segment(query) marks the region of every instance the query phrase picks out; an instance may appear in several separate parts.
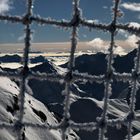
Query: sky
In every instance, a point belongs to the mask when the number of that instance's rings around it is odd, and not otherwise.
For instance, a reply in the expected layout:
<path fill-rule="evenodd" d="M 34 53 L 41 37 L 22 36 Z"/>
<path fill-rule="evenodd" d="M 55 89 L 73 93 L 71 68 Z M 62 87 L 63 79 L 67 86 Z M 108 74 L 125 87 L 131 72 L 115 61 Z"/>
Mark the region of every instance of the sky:
<path fill-rule="evenodd" d="M 42 17 L 51 17 L 54 19 L 60 20 L 61 19 L 65 19 L 70 20 L 72 17 L 72 0 L 34 0 L 34 5 L 33 12 L 35 15 L 39 15 Z M 88 20 L 94 20 L 98 23 L 110 23 L 112 18 L 112 14 L 111 12 L 112 10 L 113 0 L 80 0 L 80 7 L 82 10 L 82 16 Z M 47 42 L 66 42 L 70 41 L 70 38 L 71 30 L 67 30 L 62 29 L 52 26 L 46 25 L 48 26 L 38 26 L 37 24 L 33 23 L 32 25 L 32 29 L 34 33 L 32 38 L 32 42 L 42 43 Z M 0 44 L 7 43 L 19 43 L 23 42 L 24 34 L 24 26 L 21 24 L 13 24 L 1 21 L 0 22 Z M 123 23 L 131 23 L 132 26 L 135 25 L 140 28 L 140 1 L 138 0 L 122 0 L 121 4 L 120 5 L 120 9 L 123 11 L 124 15 L 122 18 L 120 18 L 118 22 Z M 26 0 L 0 0 L 0 14 L 20 15 L 24 15 L 26 10 Z M 101 41 L 106 41 L 110 39 L 110 34 L 100 31 L 94 30 L 90 32 L 87 28 L 80 27 L 79 30 L 79 41 L 84 42 L 82 41 L 87 41 L 91 45 L 99 42 L 100 44 L 104 42 Z M 116 36 L 116 39 L 120 41 L 126 41 L 130 42 L 129 38 L 130 39 L 135 41 L 136 39 L 135 35 L 130 35 L 124 31 L 120 30 Z"/>

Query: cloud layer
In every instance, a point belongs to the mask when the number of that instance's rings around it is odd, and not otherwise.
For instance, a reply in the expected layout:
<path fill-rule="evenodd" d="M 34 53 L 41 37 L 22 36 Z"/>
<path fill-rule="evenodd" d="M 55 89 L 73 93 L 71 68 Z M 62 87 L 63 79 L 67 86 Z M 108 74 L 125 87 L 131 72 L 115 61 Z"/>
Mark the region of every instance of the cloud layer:
<path fill-rule="evenodd" d="M 97 38 L 93 39 L 93 40 L 88 42 L 88 45 L 92 47 L 93 47 L 95 53 L 96 52 L 106 52 L 108 49 L 108 42 L 103 40 L 100 38 Z"/>
<path fill-rule="evenodd" d="M 88 45 L 92 47 L 94 52 L 97 53 L 95 52 L 100 52 L 107 53 L 110 45 L 110 42 L 109 41 L 105 41 L 100 38 L 96 38 L 92 40 L 93 41 L 88 42 Z M 126 50 L 121 46 L 120 47 L 117 43 L 117 47 L 114 47 L 114 53 L 117 54 L 123 55 L 126 54 Z"/>
<path fill-rule="evenodd" d="M 129 24 L 129 28 L 130 27 L 140 28 L 140 23 L 134 22 L 130 22 Z"/>
<path fill-rule="evenodd" d="M 135 35 L 132 35 L 127 38 L 128 39 L 122 40 L 116 40 L 115 43 L 117 47 L 114 47 L 114 53 L 117 54 L 123 55 L 129 52 L 135 48 L 137 47 L 136 41 L 137 43 L 138 39 Z M 110 41 L 106 41 L 101 39 L 102 38 L 97 38 L 93 39 L 94 40 L 88 42 L 88 45 L 92 47 L 95 53 L 98 52 L 102 52 L 107 53 L 108 51 L 108 49 L 110 45 Z"/>
<path fill-rule="evenodd" d="M 128 10 L 139 12 L 140 12 L 140 3 L 124 3 L 120 5 L 122 6 L 122 7 Z"/>
<path fill-rule="evenodd" d="M 2 14 L 9 11 L 11 8 L 11 2 L 8 0 L 0 0 L 0 14 Z"/>
<path fill-rule="evenodd" d="M 120 31 L 118 33 L 126 38 L 123 40 L 115 40 L 115 43 L 117 47 L 115 49 L 114 47 L 114 52 L 117 54 L 125 54 L 138 47 L 137 43 L 136 45 L 137 42 L 140 38 L 135 35 L 129 35 L 126 31 L 122 30 L 118 30 Z M 91 46 L 95 52 L 105 52 L 105 53 L 107 52 L 110 45 L 110 41 L 103 40 L 100 38 L 97 38 L 93 39 L 94 40 L 88 42 L 87 45 Z M 129 27 L 133 27 L 131 26 L 138 28 L 140 28 L 140 24 L 136 22 L 130 22 L 129 25 Z"/>
<path fill-rule="evenodd" d="M 138 37 L 134 35 L 130 35 L 129 37 L 124 40 L 116 40 L 115 42 L 117 47 L 114 49 L 115 53 L 120 54 L 125 54 L 129 52 L 135 48 L 137 47 L 137 46 L 136 42 L 138 41 Z M 88 42 L 88 46 L 89 45 L 94 48 L 95 52 L 107 52 L 110 45 L 110 41 L 106 41 L 101 39 L 102 38 L 96 38 L 92 40 L 93 41 Z"/>

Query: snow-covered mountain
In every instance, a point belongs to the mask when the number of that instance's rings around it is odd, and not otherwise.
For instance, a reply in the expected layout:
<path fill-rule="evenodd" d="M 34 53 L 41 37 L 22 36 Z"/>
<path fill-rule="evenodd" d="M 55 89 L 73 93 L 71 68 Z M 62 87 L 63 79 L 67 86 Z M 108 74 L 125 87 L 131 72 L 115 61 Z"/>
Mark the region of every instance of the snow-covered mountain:
<path fill-rule="evenodd" d="M 5 55 L 0 57 L 0 62 L 2 63 L 15 62 L 20 62 L 21 61 L 21 57 L 19 55 L 15 54 L 16 55 Z"/>
<path fill-rule="evenodd" d="M 29 81 L 29 85 L 31 88 L 34 94 L 34 97 L 46 104 L 53 103 L 62 103 L 64 98 L 61 93 L 64 89 L 64 85 L 59 84 L 61 83 L 55 82 L 51 82 L 46 80 L 42 81 L 36 80 L 37 79 L 32 79 L 30 80 Z M 42 73 L 44 72 L 47 73 L 58 73 L 58 70 L 56 66 L 52 63 L 48 61 L 47 61 L 43 63 L 39 65 L 38 65 L 31 69 L 32 71 L 36 72 L 38 71 Z M 39 86 L 36 86 L 37 85 Z"/>
<path fill-rule="evenodd" d="M 76 57 L 75 61 L 75 65 L 74 70 L 75 70 L 81 73 L 87 73 L 93 75 L 97 75 L 104 74 L 106 73 L 107 63 L 107 58 L 106 54 L 101 53 L 97 53 L 95 54 L 90 54 L 92 55 L 86 54 L 84 54 L 80 56 Z M 136 55 L 136 49 L 126 55 L 122 56 L 117 55 L 114 57 L 114 61 L 113 66 L 115 71 L 120 73 L 127 72 L 125 73 L 131 72 L 134 66 L 134 59 Z M 80 95 L 81 96 L 88 96 L 95 98 L 101 101 L 104 95 L 104 85 L 93 82 L 94 83 L 86 82 L 76 82 L 78 83 L 74 83 L 78 86 L 79 89 L 83 91 Z M 128 88 L 129 88 L 129 84 L 127 83 L 119 82 L 114 79 L 112 83 L 112 93 L 113 93 L 110 98 L 115 99 L 113 98 L 118 98 L 122 97 L 120 95 L 122 92 L 124 95 L 124 91 Z M 60 66 L 64 68 L 68 67 L 67 66 L 67 63 L 62 65 Z M 87 94 L 84 94 L 85 93 Z"/>
<path fill-rule="evenodd" d="M 71 105 L 70 114 L 71 112 L 71 119 L 76 122 L 78 123 L 91 122 L 97 121 L 96 118 L 101 116 L 101 114 L 103 110 L 103 101 L 100 101 L 93 98 L 88 98 L 84 97 L 84 98 L 79 99 Z M 109 102 L 109 106 L 108 113 L 109 119 L 112 119 L 120 117 L 122 118 L 126 117 L 126 116 L 129 111 L 129 107 L 126 100 L 124 99 L 111 99 Z M 109 140 L 124 140 L 126 135 L 127 135 L 127 127 L 124 125 L 120 126 L 122 127 L 108 127 L 107 129 L 107 133 L 106 135 Z M 95 139 L 96 140 L 98 139 L 98 131 L 96 130 L 92 132 L 84 131 L 78 131 L 77 133 L 80 137 L 83 140 L 87 140 L 85 139 L 91 140 Z M 139 121 L 135 121 L 134 123 L 133 121 L 133 135 L 137 134 L 140 130 L 140 123 Z M 138 117 L 140 114 L 140 112 L 138 111 L 136 113 Z"/>
<path fill-rule="evenodd" d="M 104 85 L 95 83 L 85 82 L 74 82 L 71 88 L 71 107 L 70 109 L 71 119 L 76 122 L 89 122 L 96 121 L 96 118 L 100 116 L 103 110 L 103 104 L 102 100 L 104 95 Z M 63 103 L 64 97 L 62 93 L 64 89 L 64 85 L 56 82 L 51 82 L 46 80 L 44 81 L 40 81 L 35 79 L 29 80 L 29 85 L 33 92 L 33 96 L 37 99 L 34 99 L 35 103 L 40 101 L 48 108 L 48 112 L 53 112 L 52 118 L 60 121 L 62 117 L 63 111 Z M 114 80 L 112 84 L 112 94 L 109 106 L 109 118 L 124 117 L 129 111 L 129 103 L 130 89 L 128 83 L 118 82 Z M 84 54 L 77 57 L 76 56 L 74 69 L 82 73 L 87 73 L 95 75 L 104 74 L 106 71 L 106 55 L 102 53 L 99 53 L 91 55 Z M 124 56 L 117 56 L 114 58 L 115 60 L 113 65 L 116 71 L 121 73 L 124 72 L 130 72 L 134 65 L 134 58 L 137 50 L 135 50 Z M 65 73 L 67 65 L 67 63 L 62 65 L 58 67 L 49 61 L 45 60 L 42 64 L 38 65 L 31 69 L 33 71 L 37 72 L 37 71 L 41 72 L 52 73 Z M 127 126 L 122 126 L 120 130 L 114 127 L 108 127 L 108 133 L 106 134 L 109 140 L 124 140 L 127 133 Z M 77 133 L 82 140 L 89 140 L 98 139 L 98 131 L 91 132 L 81 131 L 77 131 Z M 140 134 L 138 134 L 140 130 L 140 121 L 134 121 L 133 124 L 134 130 L 133 134 L 134 135 L 134 140 L 140 139 Z M 137 115 L 139 116 L 140 110 L 139 103 L 140 97 L 137 93 L 137 100 L 136 105 Z M 27 98 L 34 98 L 27 94 Z M 35 111 L 31 108 L 32 112 L 35 113 Z M 30 104 L 26 100 L 26 104 Z M 125 67 L 123 67 L 124 65 L 125 63 Z M 60 132 L 59 135 L 60 137 Z"/>
<path fill-rule="evenodd" d="M 12 62 L 17 63 L 15 62 L 20 63 L 22 58 L 17 54 L 11 55 L 13 54 L 8 55 L 7 53 L 6 55 L 0 56 L 0 62 L 3 63 L 10 63 L 10 62 L 14 63 Z M 40 55 L 39 56 L 33 57 L 30 58 L 30 63 L 34 63 L 45 62 L 45 57 Z"/>
<path fill-rule="evenodd" d="M 0 80 L 0 122 L 3 123 L 5 122 L 10 124 L 15 123 L 18 118 L 17 117 L 19 113 L 18 98 L 19 93 L 19 89 L 17 85 L 8 78 L 5 78 L 1 77 Z M 26 94 L 25 99 L 25 108 L 24 119 L 23 121 L 29 123 L 39 124 L 54 125 L 58 124 L 58 122 L 56 118 L 54 117 L 53 113 L 50 112 L 44 104 L 37 100 L 35 98 L 28 94 Z M 45 130 L 38 128 L 34 128 L 26 127 L 25 126 L 24 131 L 25 140 L 61 140 L 61 132 L 57 130 L 58 131 L 54 130 L 48 131 L 50 130 Z M 17 136 L 17 132 L 16 129 L 13 128 L 12 130 L 4 128 L 0 130 L 0 140 L 16 140 Z M 71 130 L 71 134 L 68 134 L 68 139 L 71 140 L 79 139 L 77 135 Z"/>
<path fill-rule="evenodd" d="M 97 117 L 101 115 L 102 109 L 102 103 L 103 105 L 102 99 L 104 95 L 104 86 L 105 85 L 101 84 L 86 82 L 87 83 L 80 82 L 76 82 L 78 83 L 74 83 L 71 89 L 72 91 L 72 95 L 70 96 L 74 97 L 74 100 L 71 105 L 70 111 L 71 115 L 71 119 L 75 121 L 76 122 L 86 122 L 95 121 Z M 130 89 L 128 83 L 118 82 L 114 80 L 113 84 L 112 85 L 112 90 L 113 94 L 111 97 L 109 114 L 110 118 L 115 118 L 122 115 L 123 118 L 129 111 L 129 107 L 128 105 L 129 101 Z M 102 53 L 98 53 L 93 55 L 89 55 L 85 54 L 77 57 L 75 61 L 75 65 L 74 69 L 84 73 L 86 72 L 90 74 L 96 74 L 94 75 L 104 74 L 106 71 L 106 55 Z M 28 85 L 30 85 L 34 92 L 44 95 L 43 97 L 48 96 L 48 99 L 48 100 L 52 98 L 52 100 L 49 104 L 49 109 L 53 111 L 58 117 L 58 118 L 61 117 L 62 111 L 63 113 L 62 104 L 62 100 L 59 99 L 63 97 L 61 93 L 64 88 L 64 86 L 57 83 L 52 83 L 48 82 L 40 84 L 36 81 L 40 88 L 38 89 L 34 87 L 33 86 L 34 81 L 33 83 Z M 136 52 L 136 50 L 135 50 L 124 56 L 117 56 L 116 55 L 115 60 L 113 65 L 116 71 L 120 72 L 130 72 L 134 65 L 134 59 Z M 115 128 L 108 127 L 108 131 L 107 136 L 110 140 L 124 140 L 127 133 L 127 127 L 125 126 L 121 126 L 123 127 L 119 130 Z M 98 134 L 95 130 L 95 133 L 92 133 L 84 131 L 79 131 L 78 134 L 82 140 L 86 140 L 97 139 L 98 135 Z M 36 67 L 36 70 L 43 72 L 42 69 L 45 69 L 41 66 L 47 67 L 46 71 L 50 73 L 57 72 L 59 72 L 58 68 L 56 71 L 56 66 L 48 62 L 51 66 L 50 65 L 49 67 L 47 63 Z M 140 128 L 136 125 L 140 123 L 138 122 L 134 124 L 134 135 L 139 132 Z M 138 110 L 139 103 L 139 99 L 136 103 L 136 109 Z M 63 65 L 61 65 L 62 69 L 67 67 L 67 63 Z M 121 66 L 125 64 L 125 68 Z M 41 90 L 42 88 L 42 91 L 38 92 L 37 90 Z M 50 96 L 47 95 L 50 93 Z M 52 87 L 56 87 L 55 89 Z M 55 95 L 53 94 L 51 93 L 55 93 Z"/>

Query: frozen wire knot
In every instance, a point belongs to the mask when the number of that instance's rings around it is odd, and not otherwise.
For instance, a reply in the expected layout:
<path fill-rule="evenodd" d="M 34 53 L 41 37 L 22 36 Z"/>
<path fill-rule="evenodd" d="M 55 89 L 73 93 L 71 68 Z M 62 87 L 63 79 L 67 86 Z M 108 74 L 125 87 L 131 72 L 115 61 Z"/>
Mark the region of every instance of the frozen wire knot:
<path fill-rule="evenodd" d="M 113 71 L 111 70 L 109 71 L 107 71 L 105 75 L 105 80 L 106 80 L 110 81 L 113 77 Z"/>
<path fill-rule="evenodd" d="M 73 78 L 73 74 L 72 71 L 69 71 L 65 76 L 65 81 L 67 82 L 71 82 Z"/>
<path fill-rule="evenodd" d="M 116 29 L 116 23 L 115 25 L 114 21 L 110 24 L 109 29 L 109 31 L 112 33 L 116 31 L 117 27 Z"/>
<path fill-rule="evenodd" d="M 98 116 L 97 120 L 98 124 L 97 124 L 99 128 L 104 129 L 102 128 L 107 128 L 107 120 L 103 118 L 99 118 Z"/>
<path fill-rule="evenodd" d="M 17 130 L 21 130 L 24 126 L 25 125 L 21 122 L 19 121 L 15 121 L 17 122 L 14 124 L 14 129 Z"/>
<path fill-rule="evenodd" d="M 20 73 L 22 76 L 27 77 L 29 73 L 29 68 L 30 67 L 27 66 L 23 67 Z"/>
<path fill-rule="evenodd" d="M 136 116 L 134 111 L 131 112 L 127 115 L 126 120 L 127 122 L 131 122 L 136 119 Z"/>
<path fill-rule="evenodd" d="M 69 118 L 64 118 L 61 124 L 61 129 L 63 130 L 67 129 L 70 125 Z"/>
<path fill-rule="evenodd" d="M 134 80 L 138 80 L 138 79 L 140 75 L 139 73 L 134 70 L 132 70 L 132 79 Z"/>
<path fill-rule="evenodd" d="M 22 21 L 24 25 L 28 25 L 32 23 L 32 19 L 30 15 L 28 14 L 24 16 Z"/>

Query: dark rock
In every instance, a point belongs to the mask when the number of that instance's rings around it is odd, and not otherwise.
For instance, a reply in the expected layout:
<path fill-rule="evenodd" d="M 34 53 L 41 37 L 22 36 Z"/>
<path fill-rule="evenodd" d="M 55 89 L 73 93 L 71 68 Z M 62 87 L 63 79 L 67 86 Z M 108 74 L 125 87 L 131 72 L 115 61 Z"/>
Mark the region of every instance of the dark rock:
<path fill-rule="evenodd" d="M 33 112 L 40 118 L 43 123 L 47 120 L 47 118 L 45 114 L 41 111 L 39 111 L 34 108 L 32 108 Z"/>

